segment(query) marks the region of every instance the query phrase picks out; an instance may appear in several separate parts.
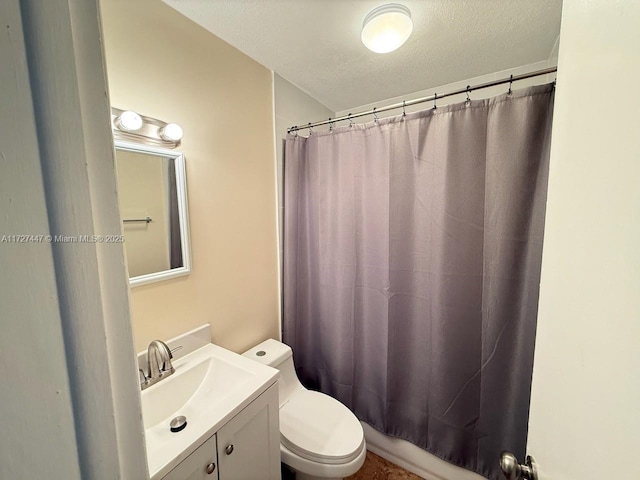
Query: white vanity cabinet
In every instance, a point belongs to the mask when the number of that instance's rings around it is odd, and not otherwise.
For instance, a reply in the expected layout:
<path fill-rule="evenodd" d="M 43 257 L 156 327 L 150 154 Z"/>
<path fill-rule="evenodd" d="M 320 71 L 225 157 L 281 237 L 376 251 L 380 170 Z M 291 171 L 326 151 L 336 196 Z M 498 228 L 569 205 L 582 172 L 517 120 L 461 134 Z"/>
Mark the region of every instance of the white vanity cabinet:
<path fill-rule="evenodd" d="M 213 435 L 202 445 L 177 466 L 161 480 L 219 480 L 217 462 L 216 439 L 216 435 Z"/>
<path fill-rule="evenodd" d="M 170 472 L 162 480 L 280 480 L 280 440 L 278 410 L 278 387 L 275 383 L 226 423 L 210 438 Z"/>
<path fill-rule="evenodd" d="M 274 384 L 265 392 L 221 428 L 217 433 L 218 459 L 220 480 L 280 480 L 280 453 L 279 408 L 278 385 Z"/>

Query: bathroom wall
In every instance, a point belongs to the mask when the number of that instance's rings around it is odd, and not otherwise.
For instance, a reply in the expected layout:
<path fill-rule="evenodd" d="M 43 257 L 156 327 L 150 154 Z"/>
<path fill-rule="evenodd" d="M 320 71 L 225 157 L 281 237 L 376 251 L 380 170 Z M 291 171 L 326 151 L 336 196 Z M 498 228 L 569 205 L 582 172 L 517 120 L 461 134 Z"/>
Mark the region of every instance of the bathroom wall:
<path fill-rule="evenodd" d="M 121 150 L 116 152 L 116 166 L 118 173 L 118 190 L 120 214 L 123 219 L 139 219 L 148 216 L 153 220 L 149 223 L 141 222 L 124 223 L 123 228 L 125 239 L 124 244 L 129 274 L 133 277 L 169 269 L 170 258 L 169 251 L 168 208 L 168 194 L 167 190 L 168 160 L 154 155 L 148 155 Z"/>
<path fill-rule="evenodd" d="M 186 18 L 159 0 L 102 0 L 101 5 L 109 90 L 111 105 L 182 125 L 185 133 L 180 150 L 185 153 L 193 267 L 189 276 L 132 288 L 130 293 L 136 350 L 142 351 L 153 338 L 167 339 L 207 322 L 211 324 L 214 342 L 239 352 L 269 337 L 278 338 L 279 318 L 273 102 L 272 72 Z"/>
<path fill-rule="evenodd" d="M 638 113 L 638 86 L 640 82 L 640 4 L 637 0 L 605 1 L 565 0 L 563 6 L 557 87 L 551 150 L 551 160 L 528 444 L 528 452 L 534 456 L 541 470 L 540 480 L 598 480 L 637 477 L 637 457 L 640 447 L 640 119 Z"/>
<path fill-rule="evenodd" d="M 283 224 L 282 220 L 283 210 L 283 141 L 286 137 L 288 128 L 295 125 L 300 125 L 335 117 L 335 113 L 318 101 L 279 75 L 274 73 L 274 93 L 275 115 L 276 149 L 278 186 L 278 195 L 280 235 L 280 255 L 282 259 L 282 234 Z M 316 128 L 317 131 L 325 131 L 329 128 L 325 126 Z M 308 130 L 301 130 L 300 135 L 308 136 Z"/>

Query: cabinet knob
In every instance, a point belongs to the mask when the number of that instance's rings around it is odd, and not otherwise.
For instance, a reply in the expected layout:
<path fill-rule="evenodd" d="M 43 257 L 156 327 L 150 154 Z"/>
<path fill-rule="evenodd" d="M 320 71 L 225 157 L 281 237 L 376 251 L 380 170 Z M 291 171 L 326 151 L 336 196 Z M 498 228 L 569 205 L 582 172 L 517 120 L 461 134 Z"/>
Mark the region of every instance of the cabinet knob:
<path fill-rule="evenodd" d="M 206 466 L 206 473 L 208 474 L 212 474 L 215 470 L 216 467 L 214 463 L 211 463 Z"/>
<path fill-rule="evenodd" d="M 230 444 L 226 446 L 225 451 L 227 455 L 231 455 L 232 454 L 234 450 L 234 445 L 232 444 Z"/>

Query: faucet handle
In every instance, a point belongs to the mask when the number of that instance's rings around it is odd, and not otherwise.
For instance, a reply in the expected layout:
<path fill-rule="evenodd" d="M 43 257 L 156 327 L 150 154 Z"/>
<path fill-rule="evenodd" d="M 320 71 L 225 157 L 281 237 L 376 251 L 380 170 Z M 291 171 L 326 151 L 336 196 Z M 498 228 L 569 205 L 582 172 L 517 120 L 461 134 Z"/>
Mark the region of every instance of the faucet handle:
<path fill-rule="evenodd" d="M 139 368 L 139 378 L 140 386 L 142 387 L 146 386 L 149 382 L 149 379 L 145 373 L 143 369 Z"/>

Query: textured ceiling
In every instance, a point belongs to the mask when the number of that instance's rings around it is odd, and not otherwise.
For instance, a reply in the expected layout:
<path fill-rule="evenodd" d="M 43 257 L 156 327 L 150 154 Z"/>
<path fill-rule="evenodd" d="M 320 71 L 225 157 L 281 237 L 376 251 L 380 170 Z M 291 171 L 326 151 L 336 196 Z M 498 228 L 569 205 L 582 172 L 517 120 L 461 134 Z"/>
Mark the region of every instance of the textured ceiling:
<path fill-rule="evenodd" d="M 371 52 L 360 42 L 361 23 L 368 12 L 379 5 L 393 2 L 382 0 L 163 0 L 168 4 L 246 54 L 296 85 L 334 111 L 339 111 L 389 98 L 519 66 L 547 60 L 559 35 L 562 0 L 395 0 L 411 9 L 414 25 L 413 35 L 398 51 L 382 55 Z"/>

